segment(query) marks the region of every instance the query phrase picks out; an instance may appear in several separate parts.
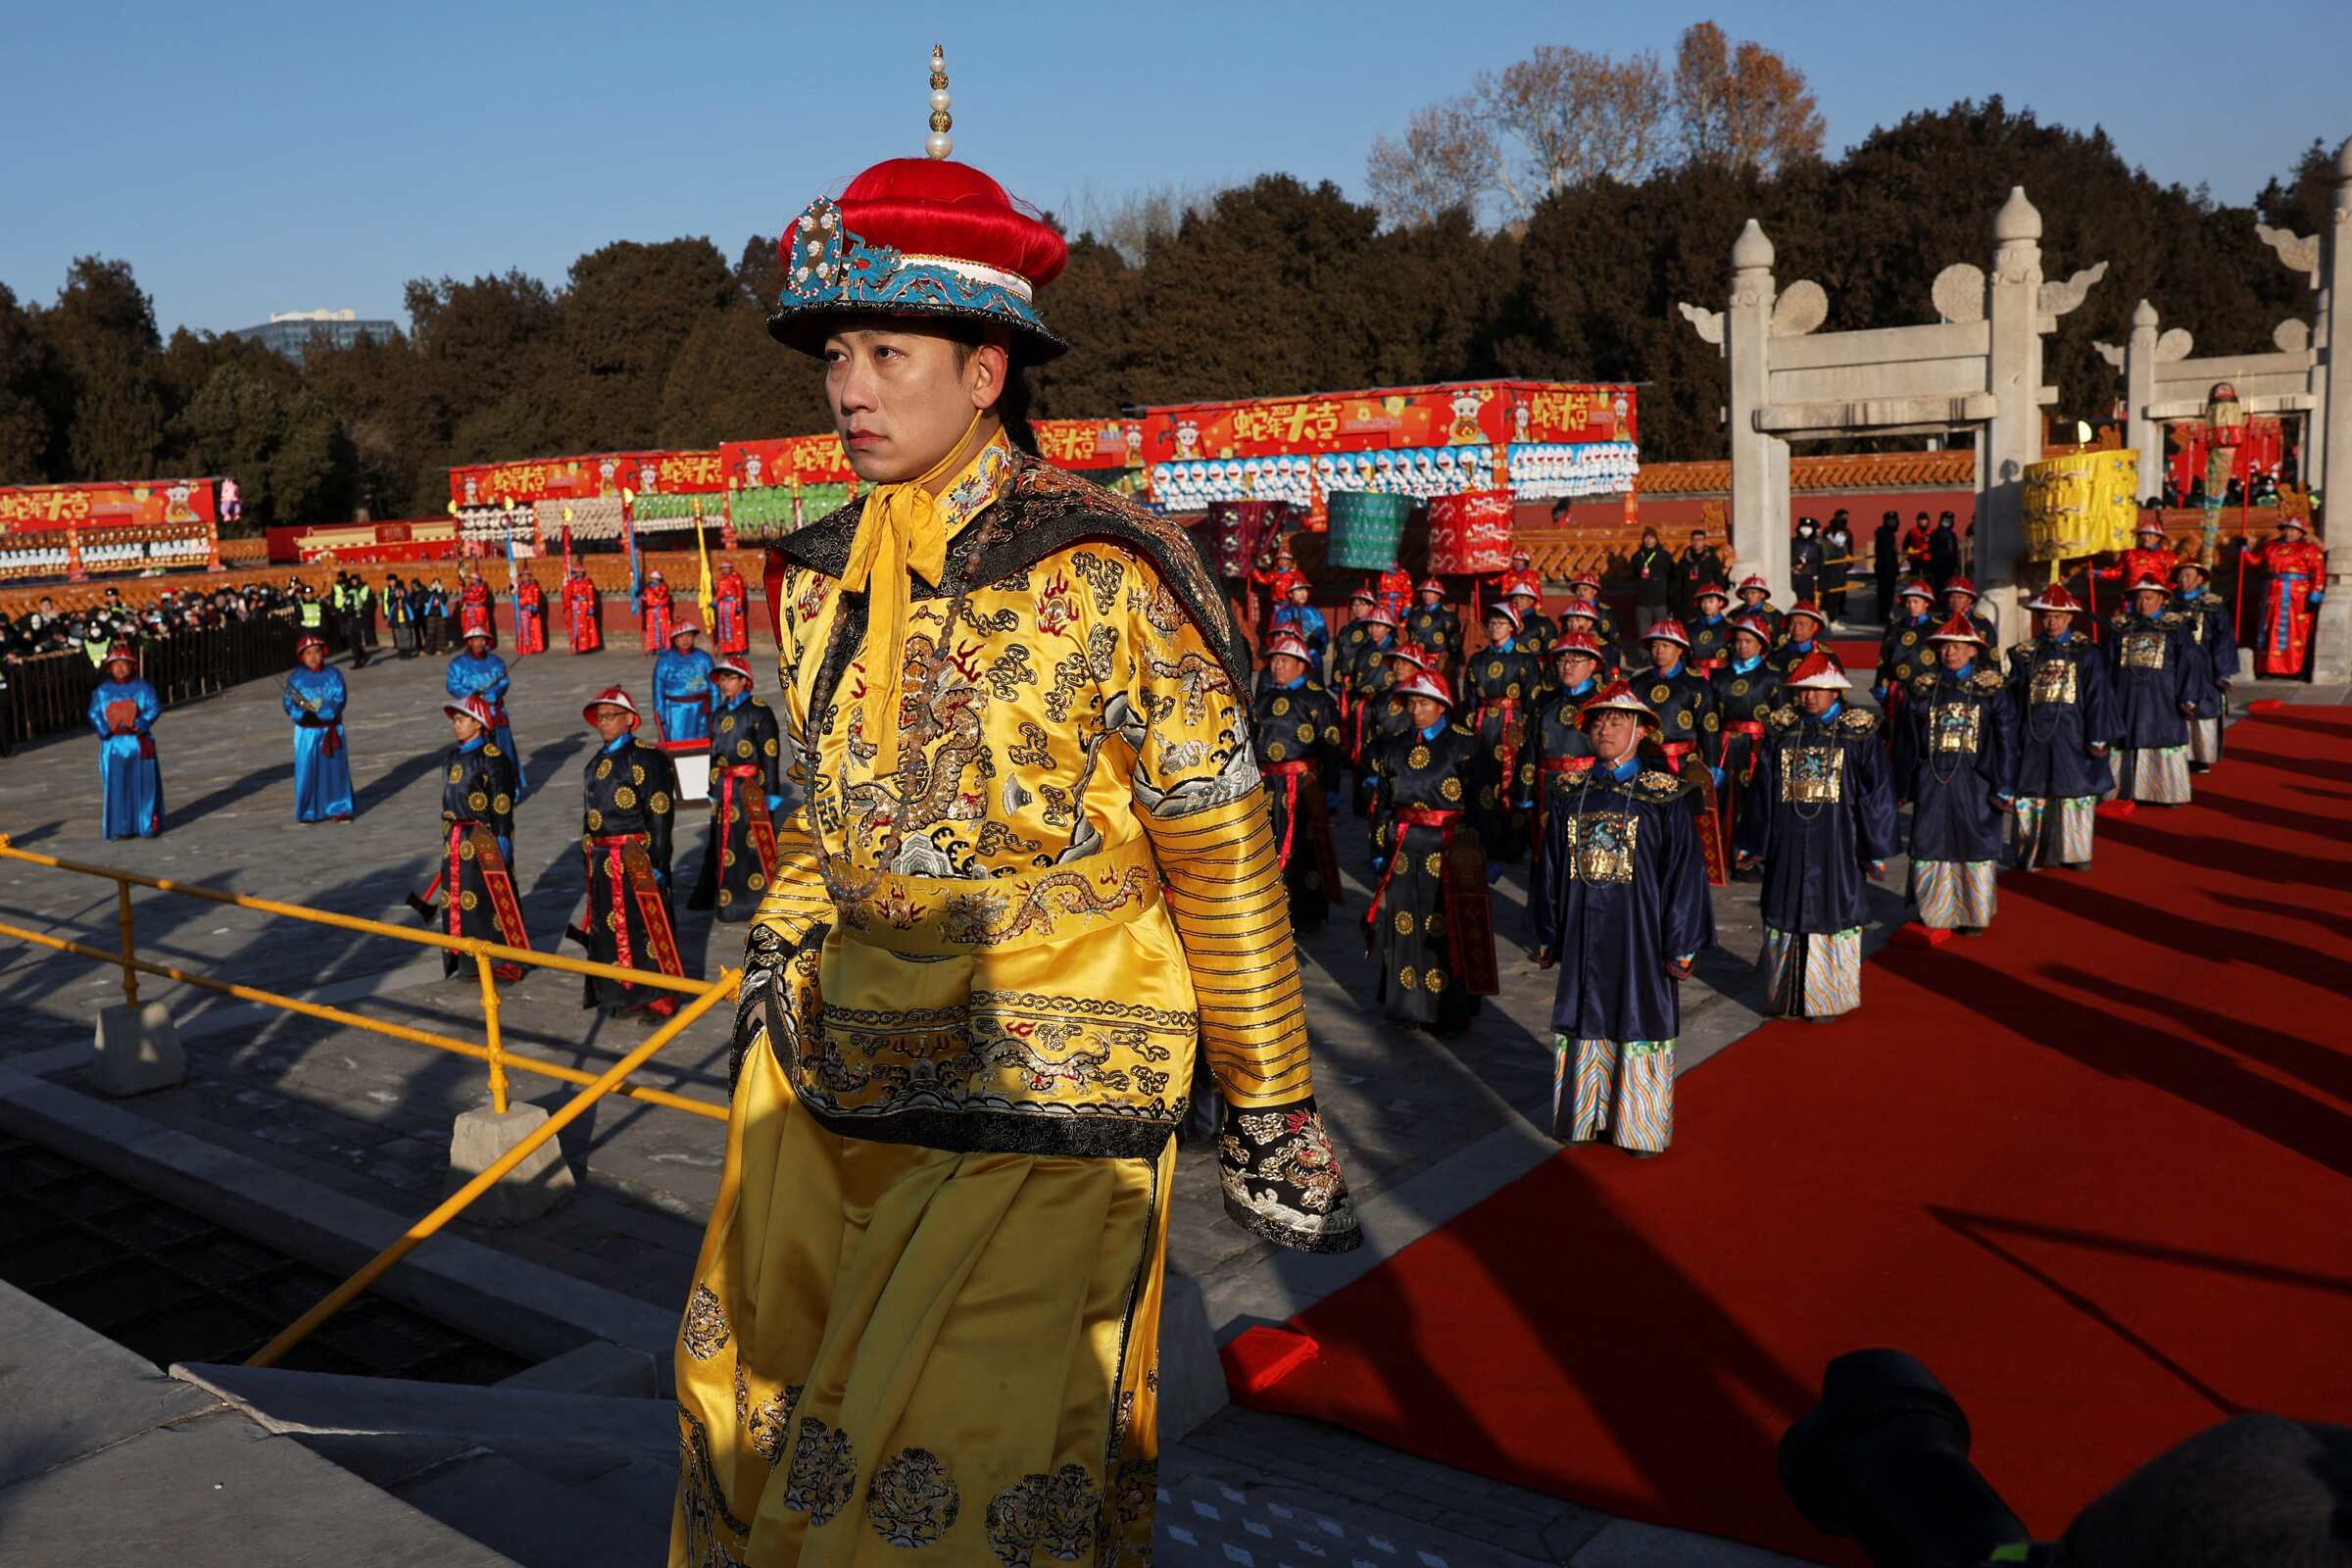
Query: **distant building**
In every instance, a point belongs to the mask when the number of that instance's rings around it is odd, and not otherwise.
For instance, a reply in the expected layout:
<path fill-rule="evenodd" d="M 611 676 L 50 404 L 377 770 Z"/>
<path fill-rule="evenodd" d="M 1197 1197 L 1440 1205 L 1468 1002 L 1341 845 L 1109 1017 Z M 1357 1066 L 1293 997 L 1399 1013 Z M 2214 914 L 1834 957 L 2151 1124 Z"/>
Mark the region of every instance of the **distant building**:
<path fill-rule="evenodd" d="M 347 309 L 273 313 L 266 324 L 235 330 L 236 337 L 255 341 L 289 358 L 300 361 L 312 340 L 322 337 L 330 346 L 340 349 L 355 344 L 363 334 L 378 342 L 388 341 L 400 331 L 397 322 L 387 319 L 360 319 L 354 311 Z"/>

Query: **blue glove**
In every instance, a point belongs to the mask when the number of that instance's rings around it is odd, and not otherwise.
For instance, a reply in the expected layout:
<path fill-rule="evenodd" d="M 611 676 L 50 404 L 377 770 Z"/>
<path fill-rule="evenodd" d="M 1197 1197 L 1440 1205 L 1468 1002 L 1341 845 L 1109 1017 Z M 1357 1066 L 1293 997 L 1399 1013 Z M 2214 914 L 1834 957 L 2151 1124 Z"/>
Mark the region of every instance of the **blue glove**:
<path fill-rule="evenodd" d="M 1386 869 L 1388 862 L 1388 857 L 1375 857 L 1370 863 L 1374 873 L 1382 872 Z"/>
<path fill-rule="evenodd" d="M 2324 602 L 2326 596 L 2324 591 L 2317 591 L 2307 595 L 2307 605 L 2316 608 Z"/>
<path fill-rule="evenodd" d="M 514 863 L 514 858 L 511 836 L 505 835 L 498 835 L 496 840 L 503 859 L 512 871 Z"/>
<path fill-rule="evenodd" d="M 765 799 L 765 805 L 771 818 L 781 813 L 784 804 L 784 798 L 779 795 L 767 795 Z"/>
<path fill-rule="evenodd" d="M 1720 790 L 1726 782 L 1727 776 L 1725 769 L 1719 766 L 1710 767 L 1713 782 L 1716 788 Z"/>
<path fill-rule="evenodd" d="M 1878 684 L 1871 688 L 1873 699 L 1881 704 L 1885 703 L 1888 689 L 1885 684 Z"/>
<path fill-rule="evenodd" d="M 656 867 L 652 873 L 658 885 L 665 890 L 669 885 L 669 873 L 666 869 Z"/>

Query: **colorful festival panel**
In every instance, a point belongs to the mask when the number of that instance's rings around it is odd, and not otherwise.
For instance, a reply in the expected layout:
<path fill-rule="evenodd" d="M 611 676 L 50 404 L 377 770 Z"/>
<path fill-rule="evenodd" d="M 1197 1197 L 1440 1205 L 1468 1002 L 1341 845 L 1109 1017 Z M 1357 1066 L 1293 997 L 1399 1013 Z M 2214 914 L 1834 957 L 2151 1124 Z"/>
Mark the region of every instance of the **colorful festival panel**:
<path fill-rule="evenodd" d="M 1304 397 L 1182 405 L 1152 410 L 1143 422 L 1145 462 L 1159 463 L 1396 449 L 1423 449 L 1525 443 L 1632 443 L 1636 441 L 1636 389 L 1627 385 L 1520 382 L 1490 382 L 1348 392 Z"/>

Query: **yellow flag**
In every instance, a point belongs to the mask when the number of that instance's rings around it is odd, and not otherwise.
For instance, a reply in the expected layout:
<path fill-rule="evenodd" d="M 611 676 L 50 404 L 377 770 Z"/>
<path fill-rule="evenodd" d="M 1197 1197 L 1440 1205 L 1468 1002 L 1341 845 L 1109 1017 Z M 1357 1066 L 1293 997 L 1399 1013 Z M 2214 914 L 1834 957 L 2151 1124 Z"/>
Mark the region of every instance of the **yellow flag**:
<path fill-rule="evenodd" d="M 706 629 L 715 640 L 715 598 L 712 575 L 702 518 L 698 509 L 695 514 L 695 529 L 700 567 L 699 597 L 703 612 L 703 622 Z"/>

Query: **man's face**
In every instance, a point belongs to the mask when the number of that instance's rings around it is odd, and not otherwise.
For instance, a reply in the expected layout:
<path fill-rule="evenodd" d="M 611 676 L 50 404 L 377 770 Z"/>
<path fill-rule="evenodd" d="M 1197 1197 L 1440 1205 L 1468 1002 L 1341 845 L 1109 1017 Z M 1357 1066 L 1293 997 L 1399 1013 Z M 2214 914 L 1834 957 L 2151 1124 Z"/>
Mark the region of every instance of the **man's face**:
<path fill-rule="evenodd" d="M 1949 670 L 1959 670 L 1973 660 L 1976 650 L 1972 643 L 1953 641 L 1945 641 L 1938 644 L 1939 656 L 1942 666 Z"/>
<path fill-rule="evenodd" d="M 1305 674 L 1306 664 L 1294 656 L 1279 654 L 1271 657 L 1268 662 L 1269 672 L 1277 683 L 1286 685 Z"/>
<path fill-rule="evenodd" d="M 478 721 L 467 715 L 461 713 L 451 714 L 456 741 L 462 745 L 470 743 L 484 732 Z"/>
<path fill-rule="evenodd" d="M 1761 588 L 1749 587 L 1739 590 L 1743 604 L 1751 609 L 1763 603 L 1768 596 L 1767 590 Z"/>
<path fill-rule="evenodd" d="M 2070 612 L 2043 611 L 2036 612 L 2036 624 L 2040 635 L 2053 637 L 2065 634 L 2071 626 L 2073 615 Z"/>
<path fill-rule="evenodd" d="M 1670 640 L 1660 638 L 1649 640 L 1646 645 L 1653 667 L 1661 673 L 1670 673 L 1680 665 L 1684 651 L 1680 645 Z"/>
<path fill-rule="evenodd" d="M 1764 639 L 1751 631 L 1741 630 L 1734 633 L 1732 641 L 1735 654 L 1739 659 L 1745 661 L 1760 658 L 1766 650 Z"/>
<path fill-rule="evenodd" d="M 2175 579 L 2180 588 L 2185 591 L 2192 591 L 2203 588 L 2206 580 L 2203 571 L 2193 568 L 2183 568 Z"/>
<path fill-rule="evenodd" d="M 2134 608 L 2143 616 L 2153 617 L 2161 613 L 2168 597 L 2166 593 L 2154 589 L 2133 593 Z"/>
<path fill-rule="evenodd" d="M 731 704 L 739 699 L 749 684 L 741 675 L 721 670 L 713 678 L 723 700 Z"/>
<path fill-rule="evenodd" d="M 1839 693 L 1835 690 L 1819 688 L 1803 688 L 1798 694 L 1800 706 L 1808 713 L 1818 715 L 1826 713 L 1839 699 Z"/>
<path fill-rule="evenodd" d="M 1788 618 L 1787 627 L 1789 638 L 1795 642 L 1808 643 L 1819 637 L 1822 628 L 1819 621 L 1813 616 L 1792 614 Z"/>
<path fill-rule="evenodd" d="M 950 338 L 917 325 L 895 322 L 887 326 L 845 326 L 828 336 L 823 349 L 826 393 L 849 463 L 859 478 L 873 484 L 912 480 L 938 465 L 966 433 L 976 412 L 993 408 L 1002 392 L 1008 360 L 1004 348 L 987 343 L 959 359 L 959 346 Z"/>
<path fill-rule="evenodd" d="M 1903 612 L 1909 617 L 1915 619 L 1927 613 L 1932 601 L 1922 596 L 1914 595 L 1906 595 L 1901 598 L 1900 603 Z"/>
<path fill-rule="evenodd" d="M 477 633 L 466 637 L 464 642 L 467 654 L 479 659 L 488 651 L 489 639 L 485 636 Z"/>
<path fill-rule="evenodd" d="M 1408 714 L 1412 723 L 1419 729 L 1426 729 L 1442 720 L 1446 712 L 1445 706 L 1435 699 L 1417 695 L 1407 698 Z"/>
<path fill-rule="evenodd" d="M 1429 588 L 1424 588 L 1418 591 L 1419 601 L 1424 608 L 1435 608 L 1442 603 L 1443 595 L 1441 591 Z"/>
<path fill-rule="evenodd" d="M 1704 551 L 1706 535 L 1701 531 L 1693 531 L 1690 537 L 1690 549 L 1693 552 Z"/>
<path fill-rule="evenodd" d="M 1516 627 L 1508 618 L 1497 615 L 1489 617 L 1485 624 L 1486 635 L 1490 643 L 1498 644 L 1509 642 L 1515 637 Z"/>
<path fill-rule="evenodd" d="M 1727 607 L 1727 601 L 1720 595 L 1704 595 L 1697 600 L 1697 607 L 1702 616 L 1711 618 L 1721 615 Z"/>
<path fill-rule="evenodd" d="M 314 670 L 321 668 L 325 661 L 325 651 L 316 644 L 303 649 L 299 657 L 305 667 Z"/>
<path fill-rule="evenodd" d="M 1610 710 L 1595 714 L 1588 728 L 1597 754 L 1604 762 L 1616 763 L 1635 748 L 1640 734 L 1639 715 L 1620 710 Z"/>
<path fill-rule="evenodd" d="M 601 704 L 594 710 L 593 722 L 603 739 L 609 743 L 629 732 L 634 726 L 633 716 L 625 710 L 611 704 Z"/>
<path fill-rule="evenodd" d="M 111 659 L 106 665 L 110 678 L 118 683 L 129 680 L 133 667 L 131 661 L 121 659 Z"/>
<path fill-rule="evenodd" d="M 1558 665 L 1563 681 L 1571 688 L 1578 688 L 1592 679 L 1598 668 L 1598 662 L 1589 654 L 1580 651 L 1561 656 Z"/>
<path fill-rule="evenodd" d="M 1311 596 L 1311 586 L 1307 584 L 1298 584 L 1291 587 L 1288 591 L 1289 602 L 1296 606 L 1304 606 Z"/>

